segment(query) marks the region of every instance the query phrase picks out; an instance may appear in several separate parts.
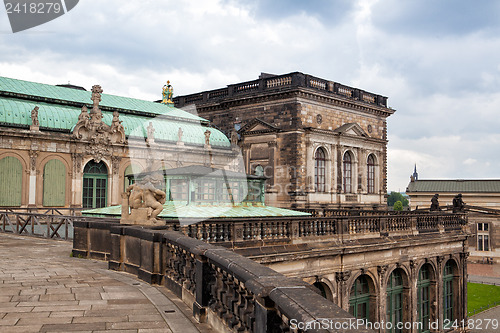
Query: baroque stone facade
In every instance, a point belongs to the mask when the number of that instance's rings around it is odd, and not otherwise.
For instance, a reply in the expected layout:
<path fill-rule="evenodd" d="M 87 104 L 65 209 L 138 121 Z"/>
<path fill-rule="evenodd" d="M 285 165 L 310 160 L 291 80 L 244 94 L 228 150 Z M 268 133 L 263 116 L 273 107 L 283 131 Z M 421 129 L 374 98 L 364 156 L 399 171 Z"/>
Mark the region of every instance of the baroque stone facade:
<path fill-rule="evenodd" d="M 93 208 L 121 204 L 121 195 L 129 184 L 126 174 L 173 168 L 183 165 L 210 165 L 217 168 L 238 170 L 237 153 L 232 149 L 228 138 L 216 129 L 208 127 L 208 121 L 168 105 L 102 94 L 101 86 L 94 86 L 90 92 L 0 77 L 0 164 L 1 184 L 0 206 L 6 207 L 61 208 Z M 177 133 L 180 129 L 188 134 L 181 145 Z M 211 133 L 207 147 L 205 131 Z M 150 135 L 152 126 L 156 131 L 155 139 Z"/>
<path fill-rule="evenodd" d="M 177 106 L 206 118 L 228 135 L 236 139 L 243 152 L 245 166 L 248 173 L 263 172 L 268 178 L 266 198 L 268 204 L 301 209 L 348 208 L 385 209 L 386 202 L 387 154 L 387 127 L 386 118 L 396 111 L 387 107 L 387 98 L 333 82 L 300 73 L 291 73 L 283 75 L 262 74 L 258 80 L 230 85 L 226 88 L 174 98 Z"/>

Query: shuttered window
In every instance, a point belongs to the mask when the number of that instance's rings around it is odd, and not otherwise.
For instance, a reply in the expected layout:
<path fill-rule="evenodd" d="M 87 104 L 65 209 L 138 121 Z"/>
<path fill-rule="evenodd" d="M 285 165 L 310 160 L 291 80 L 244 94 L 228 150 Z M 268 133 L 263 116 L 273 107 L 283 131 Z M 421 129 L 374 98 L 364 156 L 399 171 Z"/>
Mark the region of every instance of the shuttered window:
<path fill-rule="evenodd" d="M 0 206 L 21 206 L 22 184 L 22 167 L 21 163 L 18 159 L 14 157 L 9 156 L 0 160 Z"/>
<path fill-rule="evenodd" d="M 65 206 L 66 173 L 66 168 L 64 164 L 60 161 L 56 159 L 52 159 L 46 163 L 44 167 L 43 178 L 43 206 L 50 207 L 60 207 Z"/>

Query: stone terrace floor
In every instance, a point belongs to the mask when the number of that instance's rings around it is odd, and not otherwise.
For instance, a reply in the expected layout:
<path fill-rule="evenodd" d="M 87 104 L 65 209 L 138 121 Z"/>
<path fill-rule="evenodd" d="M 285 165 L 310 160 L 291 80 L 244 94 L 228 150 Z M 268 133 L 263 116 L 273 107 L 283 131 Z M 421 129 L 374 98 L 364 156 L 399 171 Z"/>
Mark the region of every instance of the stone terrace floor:
<path fill-rule="evenodd" d="M 165 288 L 147 284 L 126 273 L 109 271 L 105 262 L 70 257 L 72 242 L 49 240 L 5 234 L 0 234 L 0 332 L 100 332 L 107 331 L 132 333 L 177 332 L 187 333 L 212 332 L 208 325 L 194 323 L 187 306 Z"/>

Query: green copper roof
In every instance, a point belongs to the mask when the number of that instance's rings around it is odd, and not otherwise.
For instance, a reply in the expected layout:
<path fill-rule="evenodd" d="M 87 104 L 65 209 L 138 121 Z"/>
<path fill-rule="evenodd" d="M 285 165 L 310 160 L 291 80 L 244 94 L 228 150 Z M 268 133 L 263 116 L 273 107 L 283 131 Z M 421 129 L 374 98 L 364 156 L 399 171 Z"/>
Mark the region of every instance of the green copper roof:
<path fill-rule="evenodd" d="M 466 180 L 460 179 L 454 180 L 417 180 L 409 183 L 406 191 L 407 193 L 422 192 L 426 192 L 439 193 L 443 192 L 464 193 L 500 193 L 500 180 L 496 179 L 490 179 Z"/>
<path fill-rule="evenodd" d="M 126 136 L 139 137 L 145 138 L 148 135 L 146 129 L 151 121 L 155 130 L 155 140 L 162 140 L 166 141 L 177 142 L 178 138 L 178 129 L 182 128 L 183 132 L 182 141 L 186 144 L 193 144 L 202 145 L 206 142 L 204 133 L 208 128 L 211 132 L 210 139 L 210 144 L 215 147 L 230 147 L 230 143 L 228 138 L 223 133 L 216 129 L 203 126 L 195 122 L 184 122 L 180 119 L 171 119 L 160 116 L 151 118 L 134 114 L 120 113 L 120 119 L 124 127 Z M 42 129 L 51 129 L 56 130 L 71 131 L 77 122 L 81 111 L 80 108 L 67 105 L 51 104 L 42 102 L 0 97 L 0 124 L 23 126 L 28 127 L 31 123 L 31 111 L 35 106 L 39 106 L 38 115 L 39 122 Z M 102 111 L 103 116 L 103 120 L 106 124 L 111 125 L 113 114 L 109 111 Z"/>
<path fill-rule="evenodd" d="M 232 205 L 228 203 L 209 204 L 193 203 L 187 205 L 186 202 L 174 201 L 168 201 L 163 206 L 163 210 L 158 216 L 162 218 L 197 218 L 201 219 L 218 218 L 253 217 L 303 216 L 311 216 L 308 213 L 268 206 L 258 203 L 253 204 L 247 203 Z M 96 216 L 121 216 L 121 206 L 111 206 L 102 208 L 88 210 L 81 212 L 85 215 Z"/>
<path fill-rule="evenodd" d="M 62 104 L 69 102 L 75 103 L 79 106 L 92 104 L 90 91 L 86 91 L 75 89 L 8 78 L 4 77 L 0 77 L 0 91 L 5 95 L 15 96 L 23 98 L 27 97 L 31 99 L 35 96 L 38 101 L 43 101 Z M 131 98 L 105 94 L 102 94 L 101 98 L 100 107 L 107 107 L 126 111 L 139 112 L 182 118 L 189 120 L 194 120 L 203 122 L 207 122 L 207 120 L 184 111 L 169 105 Z"/>

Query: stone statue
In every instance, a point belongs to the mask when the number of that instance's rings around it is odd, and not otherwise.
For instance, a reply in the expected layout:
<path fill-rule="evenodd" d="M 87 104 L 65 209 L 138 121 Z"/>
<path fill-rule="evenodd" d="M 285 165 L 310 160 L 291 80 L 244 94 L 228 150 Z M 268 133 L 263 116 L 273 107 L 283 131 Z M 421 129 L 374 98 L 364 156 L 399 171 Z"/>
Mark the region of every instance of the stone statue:
<path fill-rule="evenodd" d="M 40 107 L 36 106 L 35 107 L 31 112 L 32 127 L 33 126 L 39 126 L 38 113 L 39 108 Z"/>
<path fill-rule="evenodd" d="M 231 143 L 232 146 L 236 146 L 237 145 L 239 140 L 238 135 L 238 134 L 234 129 L 231 133 L 230 139 Z"/>
<path fill-rule="evenodd" d="M 205 146 L 210 146 L 210 139 L 211 131 L 207 129 L 204 133 L 205 137 Z"/>
<path fill-rule="evenodd" d="M 119 115 L 118 111 L 114 111 L 113 114 L 112 125 L 111 123 L 110 133 L 114 140 L 111 140 L 120 143 L 125 143 L 125 131 L 121 121 L 119 119 Z"/>
<path fill-rule="evenodd" d="M 432 198 L 431 200 L 431 204 L 430 211 L 441 211 L 441 207 L 440 209 L 438 199 L 439 198 L 439 194 L 435 194 Z"/>
<path fill-rule="evenodd" d="M 182 142 L 183 131 L 181 127 L 179 127 L 178 134 L 178 142 Z"/>
<path fill-rule="evenodd" d="M 154 143 L 155 136 L 154 138 L 154 136 L 155 130 L 153 126 L 152 122 L 149 122 L 149 124 L 147 128 L 147 142 L 150 143 Z"/>
<path fill-rule="evenodd" d="M 156 188 L 153 184 L 154 180 L 150 177 L 147 177 L 138 183 L 132 184 L 128 186 L 123 197 L 125 200 L 122 205 L 122 223 L 155 225 L 160 224 L 160 221 L 156 219 L 163 209 L 163 205 L 166 201 L 166 193 L 163 191 Z M 123 206 L 127 206 L 126 209 L 130 208 L 130 214 L 123 216 L 124 214 Z"/>
<path fill-rule="evenodd" d="M 465 207 L 465 204 L 462 199 L 462 195 L 463 194 L 459 193 L 454 198 L 452 202 L 453 206 L 453 213 L 462 212 L 464 212 Z"/>
<path fill-rule="evenodd" d="M 162 93 L 162 98 L 163 96 L 162 103 L 163 104 L 174 104 L 173 100 L 172 102 L 173 92 L 173 88 L 170 84 L 170 81 L 167 81 L 167 84 L 163 86 Z"/>

